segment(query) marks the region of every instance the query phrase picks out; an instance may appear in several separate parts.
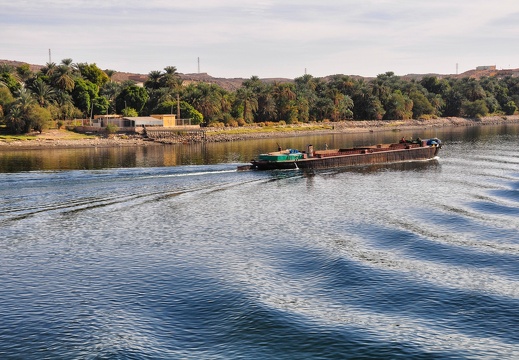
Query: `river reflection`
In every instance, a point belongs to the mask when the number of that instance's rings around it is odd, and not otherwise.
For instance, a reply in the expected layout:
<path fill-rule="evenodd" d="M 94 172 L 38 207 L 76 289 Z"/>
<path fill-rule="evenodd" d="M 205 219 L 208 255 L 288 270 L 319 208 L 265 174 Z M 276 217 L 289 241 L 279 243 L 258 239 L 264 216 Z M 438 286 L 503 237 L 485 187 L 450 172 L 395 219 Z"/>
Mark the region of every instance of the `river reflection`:
<path fill-rule="evenodd" d="M 260 153 L 271 151 L 277 148 L 278 144 L 284 148 L 305 149 L 308 144 L 313 144 L 316 149 L 341 147 L 359 146 L 376 143 L 385 143 L 398 141 L 402 136 L 416 138 L 440 137 L 446 145 L 450 142 L 484 140 L 496 135 L 517 135 L 519 131 L 519 124 L 502 125 L 416 129 L 409 131 L 385 131 L 367 132 L 352 134 L 348 133 L 261 139 L 219 143 L 163 145 L 140 147 L 84 148 L 21 150 L 0 150 L 0 172 L 6 172 L 71 170 L 143 167 L 157 167 L 187 165 L 201 165 L 225 163 L 246 163 Z"/>

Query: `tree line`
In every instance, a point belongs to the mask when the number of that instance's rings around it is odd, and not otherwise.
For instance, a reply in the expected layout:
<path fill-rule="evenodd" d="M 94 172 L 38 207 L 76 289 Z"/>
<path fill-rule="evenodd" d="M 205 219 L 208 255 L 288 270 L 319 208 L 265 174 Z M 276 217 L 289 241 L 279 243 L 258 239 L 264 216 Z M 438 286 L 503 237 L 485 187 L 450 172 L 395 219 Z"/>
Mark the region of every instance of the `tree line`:
<path fill-rule="evenodd" d="M 519 78 L 510 76 L 505 77 L 461 78 L 426 76 L 419 80 L 407 80 L 390 72 L 382 74 L 371 80 L 359 79 L 344 75 L 338 75 L 322 78 L 305 75 L 288 82 L 263 82 L 256 75 L 244 81 L 237 91 L 228 91 L 218 85 L 201 82 L 184 85 L 176 67 L 170 65 L 162 70 L 149 72 L 143 87 L 132 81 L 116 82 L 112 81 L 115 70 L 101 70 L 96 64 L 75 63 L 70 59 L 64 59 L 58 64 L 50 62 L 36 72 L 31 71 L 27 64 L 16 67 L 0 64 L 0 122 L 12 133 L 25 133 L 35 130 L 41 132 L 53 120 L 59 124 L 71 119 L 90 118 L 94 115 L 109 114 L 121 114 L 125 116 L 143 116 L 153 114 L 177 113 L 177 99 L 179 99 L 181 117 L 193 119 L 191 123 L 216 126 L 240 126 L 248 124 L 315 122 L 313 121 L 426 119 L 438 117 L 482 117 L 491 114 L 513 115 L 519 107 Z"/>

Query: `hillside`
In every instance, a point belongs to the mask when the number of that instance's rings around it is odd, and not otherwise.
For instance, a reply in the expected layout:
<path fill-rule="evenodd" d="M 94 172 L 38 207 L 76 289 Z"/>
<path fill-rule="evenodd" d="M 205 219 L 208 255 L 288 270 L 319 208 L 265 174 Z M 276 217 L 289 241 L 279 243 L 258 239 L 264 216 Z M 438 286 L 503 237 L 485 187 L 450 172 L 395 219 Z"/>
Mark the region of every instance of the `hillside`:
<path fill-rule="evenodd" d="M 499 77 L 512 76 L 519 76 L 519 69 L 485 70 L 479 70 L 473 69 L 460 74 L 408 74 L 400 77 L 409 80 L 419 80 L 426 76 L 434 76 L 442 78 L 448 77 L 457 78 L 462 78 L 467 77 L 479 79 L 483 77 L 490 77 L 495 76 Z M 196 82 L 203 82 L 212 84 L 216 84 L 229 91 L 233 91 L 241 87 L 242 83 L 246 79 L 242 78 L 217 78 L 205 73 L 184 74 L 180 73 L 179 74 L 185 85 Z M 114 81 L 119 82 L 130 80 L 140 83 L 146 82 L 147 74 L 139 74 L 123 72 L 116 72 L 112 78 Z M 282 78 L 265 78 L 260 80 L 268 83 L 279 82 L 292 82 L 294 79 Z M 7 64 L 16 67 L 26 63 L 25 62 L 10 60 L 0 60 L 0 64 Z M 29 64 L 31 71 L 37 71 L 43 67 L 43 65 Z M 349 75 L 355 78 L 359 79 L 363 78 L 369 80 L 373 78 L 362 77 L 357 75 Z M 328 79 L 331 75 L 323 78 Z"/>

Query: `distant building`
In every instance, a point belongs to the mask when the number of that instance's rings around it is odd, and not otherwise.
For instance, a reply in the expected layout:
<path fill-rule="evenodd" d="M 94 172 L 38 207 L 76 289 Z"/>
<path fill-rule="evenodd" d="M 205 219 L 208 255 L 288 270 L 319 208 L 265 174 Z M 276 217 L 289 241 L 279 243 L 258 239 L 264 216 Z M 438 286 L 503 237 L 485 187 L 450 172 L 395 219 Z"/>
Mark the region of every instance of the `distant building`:
<path fill-rule="evenodd" d="M 124 123 L 125 124 L 121 127 L 132 127 L 130 128 L 145 127 L 153 126 L 162 127 L 163 125 L 163 121 L 154 117 L 123 117 Z"/>
<path fill-rule="evenodd" d="M 163 124 L 162 126 L 165 127 L 173 127 L 177 126 L 176 119 L 176 115 L 172 114 L 152 114 L 151 117 L 161 120 L 162 120 Z"/>
<path fill-rule="evenodd" d="M 120 128 L 142 128 L 153 127 L 176 128 L 194 127 L 199 128 L 199 125 L 191 125 L 191 119 L 176 119 L 176 114 L 152 114 L 151 116 L 129 117 L 125 117 L 121 115 L 111 114 L 113 115 L 95 115 L 90 124 L 91 127 L 100 128 L 104 128 L 109 124 L 113 124 Z"/>
<path fill-rule="evenodd" d="M 97 127 L 103 128 L 110 124 L 116 125 L 120 128 L 130 128 L 150 126 L 163 126 L 163 120 L 159 118 L 155 117 L 124 117 L 121 115 L 117 115 L 96 115 L 92 121 L 92 126 Z"/>
<path fill-rule="evenodd" d="M 487 66 L 480 66 L 476 67 L 476 70 L 480 71 L 487 70 L 496 70 L 496 65 L 491 65 Z"/>
<path fill-rule="evenodd" d="M 115 114 L 112 114 L 108 115 L 94 115 L 94 119 L 91 122 L 91 126 L 98 127 L 106 127 L 109 123 L 114 124 L 120 127 L 121 127 L 122 117 L 123 116 Z"/>

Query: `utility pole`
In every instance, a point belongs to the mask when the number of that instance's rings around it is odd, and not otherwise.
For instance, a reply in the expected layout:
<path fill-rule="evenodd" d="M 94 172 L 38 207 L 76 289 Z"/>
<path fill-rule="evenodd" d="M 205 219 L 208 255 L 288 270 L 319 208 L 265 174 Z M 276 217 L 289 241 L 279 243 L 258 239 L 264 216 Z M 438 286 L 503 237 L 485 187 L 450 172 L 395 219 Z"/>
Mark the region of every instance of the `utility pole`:
<path fill-rule="evenodd" d="M 93 110 L 94 106 L 94 102 L 92 101 L 91 111 L 90 115 L 90 119 L 89 123 L 91 123 L 88 125 L 92 126 Z"/>
<path fill-rule="evenodd" d="M 48 51 L 49 53 L 49 63 L 51 63 L 51 51 L 50 47 Z"/>
<path fill-rule="evenodd" d="M 180 120 L 180 100 L 179 93 L 177 93 L 177 118 L 179 122 Z"/>
<path fill-rule="evenodd" d="M 198 74 L 200 74 L 200 57 L 197 58 L 198 62 Z"/>

